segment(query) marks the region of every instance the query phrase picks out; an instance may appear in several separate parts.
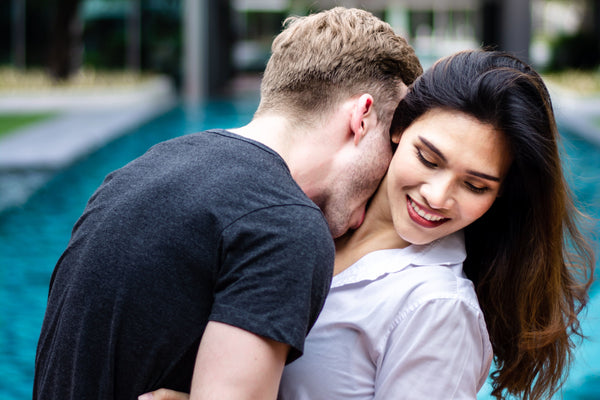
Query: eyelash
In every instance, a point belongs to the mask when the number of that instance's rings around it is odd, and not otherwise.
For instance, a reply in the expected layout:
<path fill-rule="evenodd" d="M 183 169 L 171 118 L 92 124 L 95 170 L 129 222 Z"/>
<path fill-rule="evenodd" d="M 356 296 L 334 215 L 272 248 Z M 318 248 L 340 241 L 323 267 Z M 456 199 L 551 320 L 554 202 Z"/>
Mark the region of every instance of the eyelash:
<path fill-rule="evenodd" d="M 418 158 L 422 164 L 428 168 L 433 169 L 437 167 L 438 165 L 426 159 L 419 148 L 416 148 L 416 153 Z M 476 194 L 482 194 L 490 190 L 488 187 L 477 187 L 468 182 L 464 182 L 467 189 Z"/>
<path fill-rule="evenodd" d="M 418 159 L 427 167 L 430 168 L 434 168 L 438 166 L 437 164 L 430 161 L 425 158 L 419 148 L 417 148 L 416 151 Z"/>
<path fill-rule="evenodd" d="M 476 194 L 482 194 L 490 190 L 488 187 L 481 187 L 483 188 L 477 187 L 467 182 L 465 182 L 467 189 L 475 193 Z"/>

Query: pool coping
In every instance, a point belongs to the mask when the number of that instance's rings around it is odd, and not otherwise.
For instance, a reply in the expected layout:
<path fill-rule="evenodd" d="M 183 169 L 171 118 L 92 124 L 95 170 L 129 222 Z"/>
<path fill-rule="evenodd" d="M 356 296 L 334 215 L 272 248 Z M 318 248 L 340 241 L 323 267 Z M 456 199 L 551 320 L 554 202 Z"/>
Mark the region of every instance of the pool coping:
<path fill-rule="evenodd" d="M 0 171 L 26 169 L 60 169 L 70 164 L 79 157 L 100 147 L 108 141 L 130 129 L 173 107 L 176 103 L 176 95 L 173 86 L 168 79 L 160 77 L 134 87 L 118 88 L 114 90 L 59 92 L 32 91 L 16 94 L 0 94 L 0 113 L 39 112 L 58 112 L 56 117 L 18 129 L 4 137 L 0 138 Z"/>
<path fill-rule="evenodd" d="M 58 112 L 57 117 L 16 130 L 7 136 L 0 138 L 0 171 L 27 169 L 41 170 L 62 168 L 70 164 L 81 156 L 94 150 L 123 133 L 174 107 L 177 102 L 177 95 L 171 82 L 165 77 L 158 77 L 135 87 L 118 88 L 114 90 L 67 91 L 63 92 L 32 91 L 15 94 L 0 93 L 0 113 L 31 112 Z M 600 118 L 600 96 L 581 96 L 557 86 L 548 85 L 558 124 L 572 130 L 591 142 L 600 146 L 600 129 L 594 123 L 594 118 Z"/>
<path fill-rule="evenodd" d="M 179 101 L 173 84 L 165 77 L 157 77 L 135 86 L 93 90 L 59 91 L 26 91 L 18 93 L 0 93 L 0 113 L 57 112 L 56 117 L 23 127 L 14 131 L 0 139 L 0 212 L 8 208 L 22 204 L 57 171 L 70 165 L 80 158 L 91 153 L 110 141 L 174 107 Z"/>
<path fill-rule="evenodd" d="M 547 84 L 553 105 L 556 120 L 558 125 L 570 130 L 573 133 L 600 147 L 600 128 L 594 120 L 600 120 L 600 95 L 580 95 L 572 91 L 551 84 Z"/>

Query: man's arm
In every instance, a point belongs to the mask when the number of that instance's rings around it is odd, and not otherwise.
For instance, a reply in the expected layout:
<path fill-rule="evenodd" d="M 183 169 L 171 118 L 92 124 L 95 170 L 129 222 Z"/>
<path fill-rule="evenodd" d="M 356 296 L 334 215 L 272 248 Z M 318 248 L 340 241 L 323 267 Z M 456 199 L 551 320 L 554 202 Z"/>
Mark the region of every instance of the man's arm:
<path fill-rule="evenodd" d="M 191 389 L 190 400 L 231 400 L 258 399 L 276 399 L 280 380 L 289 349 L 289 345 L 265 338 L 233 326 L 218 322 L 210 321 L 205 330 L 199 348 L 194 370 Z"/>

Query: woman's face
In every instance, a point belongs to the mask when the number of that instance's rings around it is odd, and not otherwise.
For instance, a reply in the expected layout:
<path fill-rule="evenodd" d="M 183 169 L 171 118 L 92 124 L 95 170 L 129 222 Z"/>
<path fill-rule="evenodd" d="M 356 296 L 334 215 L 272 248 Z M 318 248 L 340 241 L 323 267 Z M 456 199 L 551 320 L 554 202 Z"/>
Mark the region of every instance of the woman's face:
<path fill-rule="evenodd" d="M 401 238 L 412 244 L 425 244 L 460 230 L 481 217 L 492 205 L 500 190 L 501 185 L 511 161 L 508 144 L 503 133 L 496 131 L 491 125 L 482 123 L 473 117 L 460 112 L 435 109 L 428 112 L 412 123 L 402 134 L 387 175 L 387 191 L 395 230 Z"/>

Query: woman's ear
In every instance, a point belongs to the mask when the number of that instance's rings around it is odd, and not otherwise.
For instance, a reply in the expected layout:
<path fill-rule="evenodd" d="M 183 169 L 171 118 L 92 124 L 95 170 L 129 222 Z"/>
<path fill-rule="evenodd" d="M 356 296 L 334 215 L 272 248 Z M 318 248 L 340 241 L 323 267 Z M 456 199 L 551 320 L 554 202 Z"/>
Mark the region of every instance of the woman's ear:
<path fill-rule="evenodd" d="M 395 145 L 399 144 L 400 138 L 401 140 L 402 132 L 399 130 L 394 130 L 390 132 L 390 135 L 392 143 L 397 144 Z"/>

